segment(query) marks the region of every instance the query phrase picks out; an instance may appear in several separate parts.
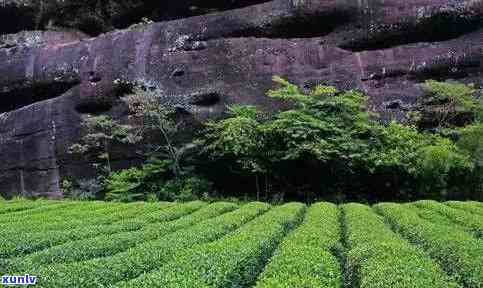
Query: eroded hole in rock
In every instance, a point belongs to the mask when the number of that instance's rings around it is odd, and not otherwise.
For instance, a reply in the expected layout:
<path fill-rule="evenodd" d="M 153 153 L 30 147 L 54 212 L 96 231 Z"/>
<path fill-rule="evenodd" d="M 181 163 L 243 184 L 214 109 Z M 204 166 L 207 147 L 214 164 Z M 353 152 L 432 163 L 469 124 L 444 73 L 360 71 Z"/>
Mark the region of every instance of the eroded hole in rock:
<path fill-rule="evenodd" d="M 338 11 L 333 13 L 325 13 L 309 16 L 302 15 L 287 19 L 283 19 L 277 22 L 273 22 L 261 27 L 252 27 L 244 29 L 234 29 L 234 32 L 225 37 L 243 38 L 242 37 L 278 38 L 312 38 L 325 36 L 334 31 L 335 28 L 340 26 L 349 21 L 351 16 L 349 12 Z M 236 22 L 232 25 L 238 25 Z"/>
<path fill-rule="evenodd" d="M 35 17 L 35 10 L 27 6 L 27 5 L 19 7 L 15 5 L 2 4 L 2 1 L 0 1 L 0 19 L 2 19 L 2 25 L 0 25 L 0 34 L 5 34 L 14 33 L 18 32 L 22 30 L 34 30 L 36 25 L 34 21 Z"/>
<path fill-rule="evenodd" d="M 102 80 L 101 76 L 94 72 L 95 71 L 90 71 L 88 74 L 88 76 L 89 82 L 93 83 L 97 83 L 101 81 Z"/>
<path fill-rule="evenodd" d="M 190 2 L 191 5 L 189 6 L 190 10 L 196 10 L 196 8 L 225 10 L 235 9 L 244 7 L 263 3 L 272 1 L 270 0 L 212 0 L 208 1 L 204 0 L 196 0 L 186 1 L 180 1 L 183 2 Z"/>
<path fill-rule="evenodd" d="M 211 106 L 215 105 L 221 101 L 221 95 L 217 92 L 211 92 L 207 93 L 203 93 L 192 95 L 192 97 L 190 100 L 190 104 L 200 106 Z"/>
<path fill-rule="evenodd" d="M 403 102 L 400 100 L 394 100 L 384 103 L 385 108 L 393 110 L 400 109 L 403 107 Z"/>
<path fill-rule="evenodd" d="M 236 9 L 271 1 L 271 0 L 191 0 L 187 0 L 169 1 L 169 4 L 160 4 L 160 2 L 155 0 L 151 0 L 147 1 L 139 1 L 139 3 L 119 4 L 119 11 L 112 16 L 112 23 L 115 28 L 126 28 L 132 24 L 140 22 L 143 17 L 145 17 L 156 22 L 172 20 L 191 17 L 210 13 L 229 10 Z"/>
<path fill-rule="evenodd" d="M 177 104 L 178 105 L 174 105 L 175 113 L 176 115 L 181 116 L 191 115 L 189 108 L 188 108 L 183 105 Z"/>
<path fill-rule="evenodd" d="M 158 17 L 162 20 L 174 19 L 195 16 L 210 13 L 235 9 L 236 9 L 272 1 L 270 0 L 208 0 L 210 1 L 202 0 L 180 0 L 169 4 L 161 6 L 158 1 L 154 1 L 155 3 L 153 8 L 158 11 L 159 15 Z"/>
<path fill-rule="evenodd" d="M 77 84 L 77 82 L 68 83 L 64 82 L 60 82 L 58 83 L 54 83 L 42 85 L 37 85 L 30 87 L 18 89 L 12 91 L 0 93 L 0 113 L 8 112 L 13 111 L 32 104 L 42 101 L 55 98 L 65 93 L 71 88 Z"/>
<path fill-rule="evenodd" d="M 97 100 L 88 101 L 84 101 L 81 103 L 77 104 L 75 108 L 77 112 L 81 113 L 82 114 L 100 114 L 108 111 L 111 110 L 112 106 L 112 101 L 110 101 L 106 99 L 95 99 Z"/>
<path fill-rule="evenodd" d="M 437 42 L 450 40 L 465 34 L 473 32 L 479 29 L 483 21 L 479 17 L 472 18 L 468 17 L 464 17 L 457 13 L 441 13 L 420 22 L 416 25 L 412 23 L 402 23 L 397 25 L 393 25 L 389 27 L 382 25 L 370 28 L 376 32 L 368 32 L 367 28 L 363 28 L 354 33 L 354 40 L 348 40 L 339 45 L 340 48 L 356 52 L 360 51 L 384 49 L 400 45 L 422 42 Z"/>
<path fill-rule="evenodd" d="M 483 63 L 483 55 L 477 54 L 467 54 L 462 57 L 449 58 L 436 61 L 429 66 L 418 69 L 412 73 L 412 77 L 420 82 L 425 80 L 432 79 L 443 81 L 449 78 L 455 79 L 459 79 L 467 77 L 472 73 L 479 74 L 481 70 L 481 63 Z"/>
<path fill-rule="evenodd" d="M 175 69 L 172 74 L 173 77 L 180 77 L 185 75 L 185 71 L 181 69 Z"/>

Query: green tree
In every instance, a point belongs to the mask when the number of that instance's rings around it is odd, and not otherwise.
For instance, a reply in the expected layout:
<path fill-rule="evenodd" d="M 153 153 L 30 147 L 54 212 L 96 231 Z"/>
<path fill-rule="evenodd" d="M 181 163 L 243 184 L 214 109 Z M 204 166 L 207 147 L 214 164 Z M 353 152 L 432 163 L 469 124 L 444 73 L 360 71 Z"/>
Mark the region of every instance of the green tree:
<path fill-rule="evenodd" d="M 161 93 L 158 89 L 153 90 L 142 88 L 135 86 L 129 94 L 122 97 L 122 101 L 126 104 L 131 114 L 130 116 L 136 124 L 137 131 L 136 135 L 144 139 L 143 144 L 144 151 L 142 153 L 144 157 L 158 157 L 171 160 L 171 168 L 175 177 L 180 177 L 183 173 L 181 165 L 183 157 L 187 155 L 192 145 L 187 145 L 177 146 L 174 140 L 179 132 L 179 128 L 183 122 L 175 120 L 175 110 L 173 106 L 169 105 L 162 105 Z"/>
<path fill-rule="evenodd" d="M 436 128 L 449 128 L 457 126 L 464 126 L 474 121 L 477 117 L 480 111 L 481 107 L 477 100 L 474 96 L 476 92 L 474 86 L 460 83 L 450 82 L 440 82 L 433 80 L 427 80 L 422 86 L 426 96 L 422 98 L 421 111 L 423 115 L 423 120 L 430 123 L 435 121 Z"/>
<path fill-rule="evenodd" d="M 335 87 L 319 86 L 306 93 L 296 86 L 276 76 L 274 80 L 280 88 L 268 91 L 269 97 L 292 103 L 292 109 L 274 113 L 270 118 L 263 115 L 253 107 L 239 106 L 232 107 L 229 118 L 207 124 L 207 132 L 200 142 L 206 151 L 215 159 L 231 159 L 239 163 L 242 170 L 251 175 L 261 173 L 276 182 L 284 182 L 295 174 L 301 174 L 302 179 L 296 188 L 285 182 L 288 189 L 300 190 L 302 186 L 308 185 L 308 190 L 316 191 L 322 189 L 341 189 L 350 190 L 354 181 L 369 184 L 365 178 L 371 179 L 387 173 L 393 182 L 404 175 L 413 180 L 411 188 L 415 189 L 427 184 L 424 191 L 440 188 L 440 182 L 446 183 L 446 179 L 455 171 L 466 171 L 472 168 L 467 158 L 454 143 L 438 135 L 419 132 L 416 128 L 395 123 L 384 125 L 377 121 L 376 116 L 367 111 L 367 97 L 356 91 L 338 91 Z M 440 180 L 433 183 L 421 179 L 429 177 L 428 173 Z"/>
<path fill-rule="evenodd" d="M 466 152 L 473 161 L 475 168 L 474 172 L 471 174 L 472 182 L 474 189 L 478 195 L 476 199 L 483 200 L 483 123 L 479 122 L 465 127 L 459 131 L 460 133 L 459 138 L 457 142 L 458 147 L 462 150 Z M 460 188 L 463 189 L 464 187 Z"/>
<path fill-rule="evenodd" d="M 211 183 L 197 176 L 194 171 L 194 167 L 189 163 L 194 153 L 194 144 L 180 144 L 176 139 L 183 122 L 176 118 L 176 112 L 173 106 L 163 102 L 162 93 L 157 89 L 150 89 L 135 83 L 121 99 L 128 109 L 129 113 L 129 122 L 133 123 L 130 138 L 137 141 L 129 141 L 136 144 L 136 149 L 144 159 L 148 159 L 142 166 L 114 172 L 106 180 L 106 197 L 111 200 L 127 202 L 135 200 L 145 200 L 155 198 L 165 201 L 173 201 L 178 200 L 182 201 L 194 199 L 212 191 Z"/>

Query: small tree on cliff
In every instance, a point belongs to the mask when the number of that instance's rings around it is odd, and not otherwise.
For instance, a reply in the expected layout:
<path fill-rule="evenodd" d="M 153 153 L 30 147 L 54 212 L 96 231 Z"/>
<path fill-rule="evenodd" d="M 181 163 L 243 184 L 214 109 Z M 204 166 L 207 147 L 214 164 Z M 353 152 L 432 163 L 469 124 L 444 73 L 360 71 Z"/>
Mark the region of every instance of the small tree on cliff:
<path fill-rule="evenodd" d="M 143 200 L 156 198 L 162 200 L 189 200 L 194 199 L 212 190 L 209 182 L 195 175 L 192 167 L 187 165 L 189 153 L 194 145 L 179 145 L 175 140 L 180 126 L 183 122 L 176 118 L 176 111 L 173 105 L 163 104 L 161 91 L 144 87 L 140 85 L 135 85 L 121 99 L 126 105 L 130 114 L 129 119 L 135 128 L 135 140 L 142 139 L 137 148 L 148 161 L 141 168 L 133 167 L 133 168 L 112 173 L 110 177 L 106 179 L 106 195 L 109 200 L 124 201 Z"/>
<path fill-rule="evenodd" d="M 160 104 L 160 92 L 157 90 L 151 90 L 134 85 L 129 90 L 128 94 L 121 97 L 121 101 L 127 106 L 129 115 L 129 124 L 124 124 L 108 115 L 88 116 L 82 123 L 82 128 L 85 133 L 80 142 L 75 144 L 70 147 L 70 152 L 79 155 L 94 154 L 96 158 L 105 162 L 104 168 L 108 176 L 112 171 L 112 167 L 111 163 L 112 157 L 113 147 L 118 144 L 124 144 L 137 145 L 136 150 L 140 157 L 145 158 L 159 157 L 168 159 L 173 163 L 172 166 L 173 173 L 177 176 L 181 174 L 180 161 L 186 149 L 176 147 L 173 140 L 180 124 L 173 120 L 174 109 L 169 106 L 164 106 Z"/>
<path fill-rule="evenodd" d="M 182 174 L 181 162 L 187 150 L 187 146 L 179 147 L 175 144 L 174 140 L 182 122 L 174 120 L 175 110 L 171 105 L 161 105 L 161 91 L 155 90 L 145 89 L 141 87 L 135 87 L 132 92 L 122 98 L 122 100 L 128 108 L 131 120 L 136 123 L 137 131 L 136 135 L 143 140 L 143 155 L 147 158 L 161 158 L 168 159 L 171 163 L 171 169 L 176 178 Z"/>
<path fill-rule="evenodd" d="M 101 115 L 97 116 L 88 116 L 82 123 L 82 127 L 86 134 L 81 138 L 79 143 L 73 144 L 70 148 L 70 152 L 79 155 L 93 155 L 100 161 L 104 161 L 103 169 L 105 174 L 110 175 L 112 172 L 112 148 L 117 143 L 127 143 L 134 144 L 141 141 L 142 137 L 133 126 L 120 124 L 120 122 L 107 115 Z M 100 163 L 95 163 L 97 167 Z"/>

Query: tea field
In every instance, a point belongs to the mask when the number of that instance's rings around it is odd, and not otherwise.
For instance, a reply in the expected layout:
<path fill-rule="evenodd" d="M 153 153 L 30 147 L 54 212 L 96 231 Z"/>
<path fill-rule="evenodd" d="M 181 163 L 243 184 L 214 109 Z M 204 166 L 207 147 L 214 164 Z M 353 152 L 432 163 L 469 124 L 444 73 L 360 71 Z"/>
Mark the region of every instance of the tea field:
<path fill-rule="evenodd" d="M 5 275 L 3 284 L 12 284 L 9 280 L 11 275 L 33 275 L 37 277 L 36 287 L 159 287 L 172 288 L 235 287 L 278 288 L 343 287 L 426 287 L 465 287 L 474 288 L 483 286 L 483 202 L 451 202 L 420 201 L 406 204 L 382 203 L 371 206 L 353 203 L 338 205 L 323 202 L 308 206 L 300 203 L 290 203 L 278 206 L 257 202 L 238 204 L 224 202 L 208 203 L 198 201 L 186 203 L 129 203 L 86 202 L 35 200 L 0 201 L 0 276 Z"/>

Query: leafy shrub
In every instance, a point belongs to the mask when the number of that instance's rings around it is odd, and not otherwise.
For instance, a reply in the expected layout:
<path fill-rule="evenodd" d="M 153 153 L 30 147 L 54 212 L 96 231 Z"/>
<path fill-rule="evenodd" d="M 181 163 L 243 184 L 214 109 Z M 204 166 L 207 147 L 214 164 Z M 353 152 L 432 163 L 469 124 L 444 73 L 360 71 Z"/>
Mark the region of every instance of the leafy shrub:
<path fill-rule="evenodd" d="M 481 123 L 476 123 L 463 128 L 459 130 L 459 138 L 456 143 L 459 148 L 467 154 L 472 161 L 475 167 L 472 173 L 466 176 L 467 182 L 460 185 L 460 189 L 469 191 L 466 194 L 468 198 L 479 200 L 483 200 L 483 122 Z"/>
<path fill-rule="evenodd" d="M 168 160 L 150 159 L 140 168 L 135 167 L 128 169 L 114 172 L 106 180 L 106 199 L 123 202 L 130 202 L 138 200 L 146 200 L 154 194 L 158 200 L 169 201 L 187 201 L 197 199 L 208 193 L 212 193 L 212 183 L 204 179 L 188 173 L 175 178 L 170 167 L 172 162 Z"/>
<path fill-rule="evenodd" d="M 438 128 L 457 126 L 463 126 L 470 123 L 477 118 L 481 108 L 478 102 L 474 97 L 476 91 L 473 86 L 458 83 L 446 82 L 440 82 L 432 80 L 428 80 L 422 85 L 425 92 L 425 96 L 422 100 L 422 106 L 421 110 L 423 115 L 422 121 L 426 121 L 426 125 L 434 125 Z"/>
<path fill-rule="evenodd" d="M 473 125 L 468 126 L 460 130 L 459 140 L 457 142 L 458 147 L 467 152 L 475 162 L 476 166 L 483 167 L 483 123 L 478 123 Z"/>
<path fill-rule="evenodd" d="M 191 200 L 198 199 L 202 196 L 212 192 L 212 183 L 207 180 L 194 176 L 190 177 L 184 177 L 180 179 L 172 179 L 165 182 L 160 188 L 158 192 L 159 199 L 170 199 L 178 201 L 187 201 Z"/>
<path fill-rule="evenodd" d="M 144 175 L 142 170 L 137 168 L 132 168 L 114 172 L 106 179 L 106 200 L 113 200 L 123 202 L 130 202 L 144 199 L 145 194 L 141 191 L 143 182 Z"/>
<path fill-rule="evenodd" d="M 430 195 L 435 191 L 439 191 L 440 196 L 446 196 L 448 186 L 448 181 L 454 177 L 460 177 L 473 172 L 474 166 L 469 157 L 465 155 L 457 148 L 455 144 L 448 139 L 440 139 L 437 143 L 422 148 L 419 152 L 416 165 L 416 171 L 418 177 L 419 189 L 426 195 Z M 437 194 L 432 197 L 440 198 L 438 194 Z"/>
<path fill-rule="evenodd" d="M 139 136 L 135 127 L 128 125 L 122 124 L 117 120 L 107 115 L 102 115 L 94 116 L 88 115 L 88 117 L 82 121 L 82 127 L 85 133 L 78 143 L 73 144 L 69 149 L 70 153 L 80 156 L 84 158 L 87 156 L 95 156 L 96 163 L 93 166 L 97 168 L 101 165 L 101 175 L 109 175 L 112 171 L 112 160 L 113 146 L 117 144 L 127 143 L 134 144 L 142 140 Z"/>

